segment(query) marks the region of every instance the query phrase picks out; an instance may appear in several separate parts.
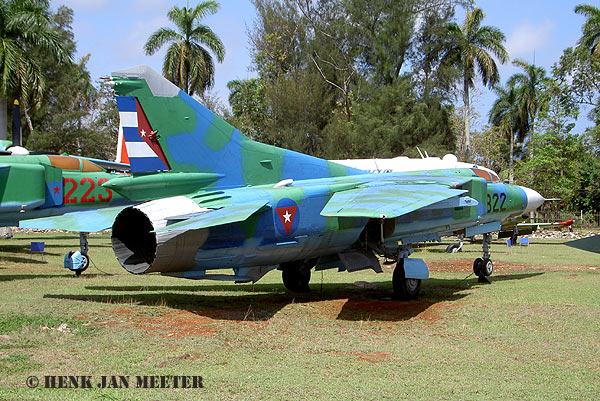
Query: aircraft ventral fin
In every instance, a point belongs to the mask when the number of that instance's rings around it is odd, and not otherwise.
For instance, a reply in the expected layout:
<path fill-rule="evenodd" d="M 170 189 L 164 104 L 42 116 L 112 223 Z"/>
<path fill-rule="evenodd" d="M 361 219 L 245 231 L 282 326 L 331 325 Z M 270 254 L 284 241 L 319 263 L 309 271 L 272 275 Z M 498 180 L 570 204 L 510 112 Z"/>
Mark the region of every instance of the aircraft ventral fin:
<path fill-rule="evenodd" d="M 466 190 L 451 189 L 444 185 L 428 184 L 416 184 L 411 185 L 401 184 L 390 184 L 378 186 L 369 186 L 335 193 L 323 209 L 320 214 L 327 217 L 357 217 L 380 218 L 394 218 L 426 207 L 445 200 L 464 194 Z"/>
<path fill-rule="evenodd" d="M 181 217 L 187 217 L 189 216 L 174 216 L 172 219 L 168 218 L 167 226 L 154 231 L 156 232 L 194 230 L 237 222 L 245 221 L 252 215 L 266 206 L 268 202 L 267 200 L 259 200 L 252 202 L 244 202 L 216 209 L 209 209 L 190 215 L 187 219 L 181 221 Z"/>
<path fill-rule="evenodd" d="M 20 221 L 19 227 L 23 228 L 40 229 L 57 229 L 80 232 L 96 232 L 111 228 L 114 220 L 121 210 L 130 205 L 119 206 L 69 213 L 59 216 L 47 217 Z"/>

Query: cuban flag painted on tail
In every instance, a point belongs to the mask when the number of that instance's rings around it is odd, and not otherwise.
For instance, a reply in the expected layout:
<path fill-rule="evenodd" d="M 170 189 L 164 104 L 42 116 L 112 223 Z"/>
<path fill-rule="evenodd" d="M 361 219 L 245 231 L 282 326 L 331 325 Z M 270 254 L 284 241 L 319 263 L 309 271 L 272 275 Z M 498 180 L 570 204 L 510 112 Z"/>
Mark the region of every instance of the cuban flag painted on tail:
<path fill-rule="evenodd" d="M 119 111 L 120 123 L 123 133 L 123 137 L 132 173 L 159 171 L 160 170 L 169 170 L 170 167 L 156 138 L 156 133 L 152 130 L 147 118 L 136 97 L 120 96 L 116 96 L 117 106 Z"/>

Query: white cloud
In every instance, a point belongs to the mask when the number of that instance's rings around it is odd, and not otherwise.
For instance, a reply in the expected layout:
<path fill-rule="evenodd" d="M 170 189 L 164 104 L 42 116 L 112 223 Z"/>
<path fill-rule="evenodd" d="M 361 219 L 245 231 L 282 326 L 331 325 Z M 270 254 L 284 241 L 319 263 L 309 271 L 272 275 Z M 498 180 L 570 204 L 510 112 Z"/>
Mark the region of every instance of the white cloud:
<path fill-rule="evenodd" d="M 528 57 L 532 55 L 534 51 L 539 50 L 547 45 L 551 42 L 551 34 L 555 27 L 553 22 L 548 19 L 541 23 L 536 24 L 526 21 L 519 24 L 509 36 L 507 40 L 506 47 L 509 54 L 509 58 L 512 60 L 519 57 Z"/>

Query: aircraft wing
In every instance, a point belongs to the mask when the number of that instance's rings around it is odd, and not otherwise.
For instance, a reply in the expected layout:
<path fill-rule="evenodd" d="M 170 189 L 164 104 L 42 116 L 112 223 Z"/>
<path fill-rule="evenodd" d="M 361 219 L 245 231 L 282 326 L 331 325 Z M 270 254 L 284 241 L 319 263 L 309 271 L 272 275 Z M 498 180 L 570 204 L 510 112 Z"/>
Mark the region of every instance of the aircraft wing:
<path fill-rule="evenodd" d="M 394 218 L 434 204 L 443 201 L 456 197 L 469 191 L 449 188 L 448 186 L 436 184 L 390 184 L 377 186 L 368 186 L 335 193 L 319 214 L 329 217 L 358 217 L 381 218 Z M 469 206 L 474 206 L 478 203 L 473 199 L 467 198 L 473 203 Z"/>
<path fill-rule="evenodd" d="M 268 202 L 267 200 L 256 200 L 231 205 L 216 209 L 210 209 L 184 216 L 175 216 L 168 219 L 168 226 L 155 230 L 155 232 L 172 231 L 178 231 L 193 230 L 205 228 L 237 222 L 244 221 L 256 212 L 264 208 Z"/>
<path fill-rule="evenodd" d="M 104 230 L 112 227 L 113 221 L 119 212 L 130 205 L 119 206 L 67 213 L 60 216 L 47 217 L 20 221 L 19 227 L 23 228 L 42 229 L 57 229 L 82 232 L 95 232 Z"/>

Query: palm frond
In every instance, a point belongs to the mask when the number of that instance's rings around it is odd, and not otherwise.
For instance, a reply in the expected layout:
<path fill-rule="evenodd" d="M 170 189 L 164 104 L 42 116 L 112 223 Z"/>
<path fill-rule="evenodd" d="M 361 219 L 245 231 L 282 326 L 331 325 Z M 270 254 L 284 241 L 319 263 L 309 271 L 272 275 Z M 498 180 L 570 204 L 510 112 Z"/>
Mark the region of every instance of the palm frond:
<path fill-rule="evenodd" d="M 190 40 L 199 44 L 203 44 L 207 46 L 215 55 L 218 61 L 221 62 L 224 60 L 225 54 L 225 48 L 223 43 L 213 31 L 208 27 L 204 25 L 199 25 L 191 32 L 190 36 Z"/>

